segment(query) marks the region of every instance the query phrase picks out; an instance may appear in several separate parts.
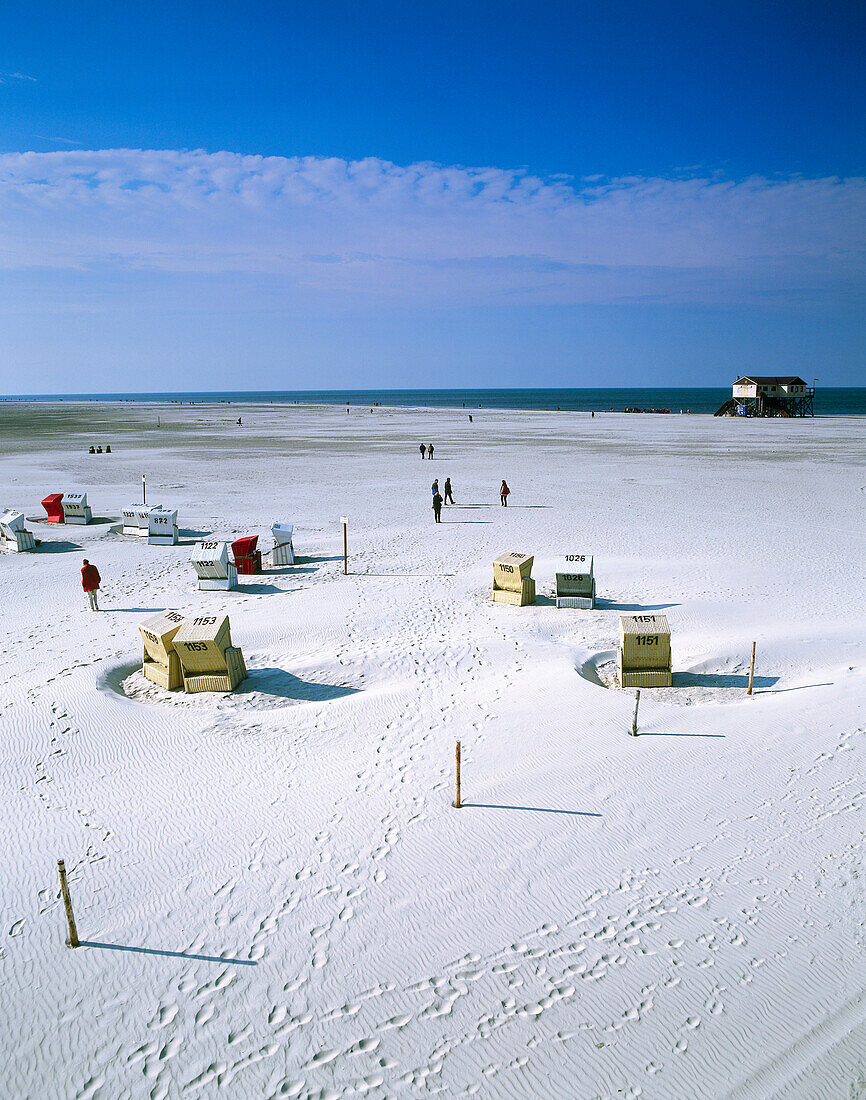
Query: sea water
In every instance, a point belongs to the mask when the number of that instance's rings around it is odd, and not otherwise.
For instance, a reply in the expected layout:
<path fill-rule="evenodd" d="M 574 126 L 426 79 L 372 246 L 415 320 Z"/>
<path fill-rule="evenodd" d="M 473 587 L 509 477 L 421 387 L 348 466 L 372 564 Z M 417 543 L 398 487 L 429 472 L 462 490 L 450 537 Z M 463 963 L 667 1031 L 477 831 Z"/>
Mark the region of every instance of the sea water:
<path fill-rule="evenodd" d="M 373 405 L 442 408 L 585 411 L 623 411 L 627 409 L 657 410 L 666 409 L 672 413 L 713 414 L 731 397 L 729 388 L 464 389 L 244 391 L 215 391 L 164 393 L 95 393 L 16 396 L 2 400 L 57 401 L 129 401 L 133 402 L 235 404 L 320 404 L 368 407 Z M 819 388 L 814 397 L 814 412 L 820 416 L 866 416 L 866 388 Z"/>

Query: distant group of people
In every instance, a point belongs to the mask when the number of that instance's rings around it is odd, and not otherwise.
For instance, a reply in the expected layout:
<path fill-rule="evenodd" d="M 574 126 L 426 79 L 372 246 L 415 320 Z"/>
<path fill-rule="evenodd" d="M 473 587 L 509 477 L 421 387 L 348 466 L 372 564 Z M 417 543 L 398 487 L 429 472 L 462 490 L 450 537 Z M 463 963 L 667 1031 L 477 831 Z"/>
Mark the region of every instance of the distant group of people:
<path fill-rule="evenodd" d="M 428 446 L 422 443 L 419 448 L 422 461 L 426 457 L 432 460 L 434 453 L 434 446 L 431 442 Z"/>
<path fill-rule="evenodd" d="M 444 504 L 454 504 L 451 478 L 447 477 L 440 492 L 438 477 L 434 479 L 431 486 L 432 502 L 432 508 L 435 522 L 441 522 L 441 511 Z M 507 499 L 511 491 L 504 478 L 500 487 L 500 501 L 502 506 L 507 506 Z"/>
<path fill-rule="evenodd" d="M 443 504 L 454 503 L 450 477 L 445 480 L 443 488 L 443 492 L 440 492 L 438 479 L 434 479 L 431 487 L 432 497 L 432 506 L 435 522 L 441 522 L 441 511 Z"/>
<path fill-rule="evenodd" d="M 95 447 L 91 445 L 89 449 L 89 454 L 106 453 L 111 453 L 111 445 L 106 445 L 104 449 L 101 445 Z"/>

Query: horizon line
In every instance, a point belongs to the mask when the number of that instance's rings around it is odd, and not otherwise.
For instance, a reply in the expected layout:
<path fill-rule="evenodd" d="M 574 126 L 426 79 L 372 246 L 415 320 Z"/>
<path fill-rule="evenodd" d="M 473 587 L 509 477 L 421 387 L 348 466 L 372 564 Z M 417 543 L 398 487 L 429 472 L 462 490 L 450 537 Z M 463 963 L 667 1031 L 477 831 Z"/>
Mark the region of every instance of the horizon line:
<path fill-rule="evenodd" d="M 372 387 L 356 389 L 343 388 L 321 389 L 296 388 L 290 389 L 215 390 L 133 391 L 74 391 L 62 393 L 50 392 L 19 394 L 1 394 L 0 400 L 23 400 L 41 398 L 65 398 L 82 397 L 101 398 L 124 397 L 160 397 L 192 394 L 196 395 L 305 394 L 367 394 L 376 393 L 391 394 L 396 393 L 419 394 L 476 393 L 540 393 L 573 392 L 582 393 L 641 390 L 646 391 L 676 391 L 689 392 L 727 389 L 732 383 L 707 386 L 659 385 L 651 386 L 634 384 L 601 387 L 549 386 L 544 387 L 488 386 L 449 388 L 419 387 Z M 823 386 L 823 390 L 862 390 L 865 386 Z"/>

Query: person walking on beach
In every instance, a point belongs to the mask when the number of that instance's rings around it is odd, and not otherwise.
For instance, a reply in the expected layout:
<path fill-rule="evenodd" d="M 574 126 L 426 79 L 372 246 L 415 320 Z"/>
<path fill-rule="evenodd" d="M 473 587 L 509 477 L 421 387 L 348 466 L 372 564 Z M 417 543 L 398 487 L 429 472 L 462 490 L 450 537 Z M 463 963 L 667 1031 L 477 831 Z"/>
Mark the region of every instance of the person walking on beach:
<path fill-rule="evenodd" d="M 432 506 L 434 513 L 434 518 L 437 523 L 441 522 L 441 511 L 443 499 L 438 490 L 433 495 L 432 502 Z"/>
<path fill-rule="evenodd" d="M 97 599 L 97 595 L 101 579 L 97 568 L 84 558 L 81 571 L 82 585 L 83 590 L 87 593 L 91 610 L 99 611 Z"/>
<path fill-rule="evenodd" d="M 444 486 L 444 504 L 454 503 L 450 478 L 449 476 L 445 481 Z"/>
<path fill-rule="evenodd" d="M 426 446 L 422 443 L 419 448 L 422 460 L 424 460 L 426 453 Z"/>
<path fill-rule="evenodd" d="M 428 445 L 428 458 L 432 460 L 434 452 L 434 447 L 432 443 Z"/>
<path fill-rule="evenodd" d="M 510 493 L 510 490 L 505 480 L 503 478 L 500 489 L 500 497 L 501 505 L 507 507 L 507 498 Z"/>
<path fill-rule="evenodd" d="M 438 494 L 440 490 L 439 491 L 438 479 L 434 479 L 434 480 L 431 486 L 431 493 L 434 497 Z"/>

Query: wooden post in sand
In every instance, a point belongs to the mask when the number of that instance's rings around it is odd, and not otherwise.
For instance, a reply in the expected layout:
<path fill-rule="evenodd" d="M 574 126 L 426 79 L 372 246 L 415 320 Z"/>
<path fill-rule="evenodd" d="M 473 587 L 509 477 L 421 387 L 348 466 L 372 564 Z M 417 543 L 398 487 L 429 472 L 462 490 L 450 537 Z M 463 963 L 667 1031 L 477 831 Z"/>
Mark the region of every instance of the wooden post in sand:
<path fill-rule="evenodd" d="M 342 515 L 341 520 L 343 531 L 343 545 L 344 567 L 344 575 L 348 575 L 348 562 L 347 539 L 347 532 L 348 518 Z"/>
<path fill-rule="evenodd" d="M 752 641 L 750 668 L 747 694 L 750 695 L 753 693 L 753 684 L 756 646 L 756 642 Z"/>
<path fill-rule="evenodd" d="M 79 941 L 74 917 L 71 902 L 66 873 L 64 860 L 58 860 L 58 868 L 60 879 L 61 891 L 68 924 L 69 935 L 66 944 L 72 948 L 79 947 Z"/>
<path fill-rule="evenodd" d="M 638 711 L 640 696 L 640 692 L 639 688 L 636 692 L 634 713 L 631 734 L 633 736 L 638 736 L 638 727 L 637 723 L 638 717 Z"/>
<path fill-rule="evenodd" d="M 146 479 L 144 474 L 142 474 L 142 504 L 145 505 L 146 503 Z"/>
<path fill-rule="evenodd" d="M 456 797 L 453 804 L 455 808 L 462 808 L 461 793 L 461 744 L 458 740 L 456 744 L 455 762 L 456 766 L 455 776 L 456 780 Z"/>

